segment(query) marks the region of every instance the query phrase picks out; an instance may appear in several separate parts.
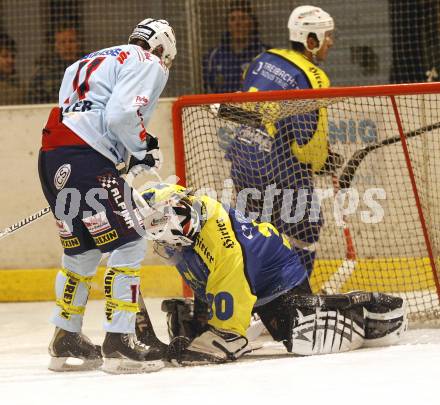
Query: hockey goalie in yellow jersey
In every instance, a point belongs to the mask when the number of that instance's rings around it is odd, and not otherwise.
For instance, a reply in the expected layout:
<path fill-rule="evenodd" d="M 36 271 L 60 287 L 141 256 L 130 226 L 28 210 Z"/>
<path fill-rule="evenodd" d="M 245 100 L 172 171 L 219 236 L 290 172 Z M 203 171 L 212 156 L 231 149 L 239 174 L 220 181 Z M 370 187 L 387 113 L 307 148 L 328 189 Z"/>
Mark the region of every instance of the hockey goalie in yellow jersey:
<path fill-rule="evenodd" d="M 252 350 L 246 334 L 253 313 L 258 314 L 273 339 L 284 343 L 287 351 L 299 355 L 337 353 L 368 346 L 381 346 L 395 343 L 407 327 L 406 304 L 401 298 L 384 294 L 358 291 L 344 294 L 328 295 L 314 295 L 311 291 L 305 268 L 285 237 L 271 224 L 251 221 L 238 211 L 225 206 L 206 195 L 196 196 L 184 187 L 163 183 L 150 184 L 134 197 L 143 215 L 147 236 L 156 241 L 156 248 L 174 265 L 198 298 L 208 304 L 208 318 L 202 321 L 185 310 L 185 300 L 166 300 L 163 308 L 167 313 L 171 341 L 168 352 L 172 362 L 184 365 L 191 365 L 234 361 Z"/>

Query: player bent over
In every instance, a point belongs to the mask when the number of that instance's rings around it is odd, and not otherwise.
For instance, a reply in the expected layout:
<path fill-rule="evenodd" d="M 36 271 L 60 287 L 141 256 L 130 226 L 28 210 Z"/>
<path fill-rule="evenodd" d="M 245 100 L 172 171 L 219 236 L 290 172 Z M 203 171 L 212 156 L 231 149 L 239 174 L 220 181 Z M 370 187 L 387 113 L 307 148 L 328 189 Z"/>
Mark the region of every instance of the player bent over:
<path fill-rule="evenodd" d="M 61 269 L 56 276 L 56 307 L 52 320 L 57 329 L 48 349 L 52 358 L 49 368 L 56 371 L 98 368 L 104 361 L 103 370 L 112 373 L 153 371 L 162 368 L 163 343 L 150 348 L 140 343 L 135 336 L 135 321 L 139 311 L 138 302 L 140 279 L 140 265 L 145 255 L 146 245 L 135 227 L 136 219 L 131 206 L 131 190 L 120 176 L 116 167 L 132 156 L 128 167 L 135 175 L 141 166 L 158 167 L 160 160 L 158 139 L 144 130 L 168 79 L 169 68 L 176 54 L 176 44 L 173 30 L 166 20 L 145 19 L 138 24 L 130 36 L 128 45 L 121 45 L 97 51 L 85 56 L 66 69 L 59 93 L 59 106 L 53 109 L 43 132 L 39 163 L 39 173 L 43 192 L 55 216 L 64 252 Z M 104 281 L 105 309 L 104 327 L 106 334 L 102 350 L 81 333 L 84 312 L 88 297 L 91 280 L 104 253 L 109 255 Z M 70 357 L 82 359 L 83 363 L 78 367 L 69 366 L 65 361 Z M 143 325 L 149 319 L 144 310 Z"/>
<path fill-rule="evenodd" d="M 204 329 L 196 321 L 190 323 L 178 301 L 165 301 L 171 332 L 180 331 L 191 339 L 177 337 L 169 345 L 169 354 L 172 361 L 185 365 L 233 361 L 251 351 L 246 334 L 253 310 L 259 315 L 274 340 L 283 342 L 288 352 L 303 355 L 334 353 L 356 349 L 363 346 L 389 345 L 395 342 L 407 328 L 406 303 L 400 298 L 379 293 L 359 292 L 324 296 L 312 294 L 304 265 L 292 250 L 287 238 L 280 234 L 274 226 L 268 223 L 249 222 L 238 212 L 232 209 L 228 211 L 218 202 L 205 195 L 196 197 L 183 187 L 161 183 L 149 187 L 139 195 L 135 195 L 139 207 L 146 201 L 149 207 L 141 209 L 146 229 L 161 247 L 161 253 L 171 260 L 197 297 L 207 303 L 209 310 L 207 324 Z"/>
<path fill-rule="evenodd" d="M 277 110 L 280 106 L 276 103 L 261 103 L 259 107 L 249 102 L 248 108 L 258 108 L 270 111 L 271 120 L 263 122 L 259 129 L 271 146 L 268 150 L 262 150 L 260 145 L 252 143 L 239 131 L 250 131 L 246 125 L 239 130 L 227 149 L 226 158 L 231 161 L 231 174 L 237 194 L 242 190 L 250 188 L 258 190 L 263 196 L 273 197 L 273 205 L 268 213 L 264 208 L 264 199 L 246 199 L 246 212 L 259 212 L 265 220 L 274 224 L 278 230 L 288 236 L 293 249 L 303 262 L 310 276 L 313 270 L 316 248 L 324 219 L 313 203 L 316 175 L 330 175 L 342 162 L 340 156 L 330 151 L 328 143 L 328 112 L 324 107 L 301 114 L 294 113 L 290 116 L 282 118 L 277 116 Z M 291 13 L 287 25 L 291 49 L 269 49 L 259 55 L 252 61 L 244 74 L 242 90 L 248 92 L 282 90 L 316 89 L 330 87 L 330 81 L 326 73 L 319 65 L 326 60 L 334 42 L 333 35 L 335 24 L 333 19 L 326 11 L 314 6 L 298 6 Z M 270 195 L 272 186 L 278 191 Z M 295 218 L 299 212 L 304 213 L 299 218 Z M 286 213 L 291 220 L 285 221 Z M 291 193 L 288 198 L 285 189 Z"/>

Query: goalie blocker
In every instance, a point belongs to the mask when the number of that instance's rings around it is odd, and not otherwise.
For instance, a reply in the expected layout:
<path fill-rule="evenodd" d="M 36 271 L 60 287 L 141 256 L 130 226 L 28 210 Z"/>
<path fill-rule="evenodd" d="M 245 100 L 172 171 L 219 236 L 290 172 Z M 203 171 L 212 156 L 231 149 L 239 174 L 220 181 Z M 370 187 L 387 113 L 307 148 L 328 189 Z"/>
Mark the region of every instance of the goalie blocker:
<path fill-rule="evenodd" d="M 396 343 L 407 328 L 407 309 L 405 301 L 401 298 L 379 293 L 373 293 L 357 291 L 344 294 L 328 295 L 296 294 L 295 289 L 255 309 L 274 340 L 283 342 L 288 352 L 299 355 L 308 355 L 338 353 L 357 349 L 363 347 L 372 347 L 387 346 Z M 187 300 L 165 300 L 161 307 L 167 314 L 170 336 L 169 357 L 173 362 L 185 365 L 204 364 L 213 362 L 218 363 L 235 360 L 251 350 L 246 337 L 226 331 L 221 331 L 211 327 L 206 331 L 197 336 L 197 330 L 203 330 L 192 316 L 192 303 Z M 187 336 L 176 336 L 174 332 L 183 333 Z"/>

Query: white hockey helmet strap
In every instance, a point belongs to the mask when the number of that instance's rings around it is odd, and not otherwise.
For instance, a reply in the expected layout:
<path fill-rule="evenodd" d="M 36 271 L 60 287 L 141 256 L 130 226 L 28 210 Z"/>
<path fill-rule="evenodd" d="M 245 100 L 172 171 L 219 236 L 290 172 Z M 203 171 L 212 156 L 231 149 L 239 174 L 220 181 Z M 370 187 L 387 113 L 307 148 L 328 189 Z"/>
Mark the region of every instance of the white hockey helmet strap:
<path fill-rule="evenodd" d="M 293 10 L 289 18 L 288 23 L 289 37 L 291 41 L 302 43 L 306 48 L 306 49 L 315 54 L 320 50 L 324 42 L 327 32 L 334 30 L 334 19 L 326 12 L 318 7 L 308 5 L 304 6 L 299 6 Z M 319 47 L 312 50 L 307 47 L 307 39 L 310 33 L 315 33 L 319 42 Z"/>
<path fill-rule="evenodd" d="M 176 40 L 174 30 L 166 20 L 149 18 L 140 22 L 134 29 L 128 40 L 139 39 L 145 41 L 148 45 L 151 51 L 161 46 L 163 50 L 161 57 L 166 66 L 170 66 L 177 53 L 176 44 Z"/>

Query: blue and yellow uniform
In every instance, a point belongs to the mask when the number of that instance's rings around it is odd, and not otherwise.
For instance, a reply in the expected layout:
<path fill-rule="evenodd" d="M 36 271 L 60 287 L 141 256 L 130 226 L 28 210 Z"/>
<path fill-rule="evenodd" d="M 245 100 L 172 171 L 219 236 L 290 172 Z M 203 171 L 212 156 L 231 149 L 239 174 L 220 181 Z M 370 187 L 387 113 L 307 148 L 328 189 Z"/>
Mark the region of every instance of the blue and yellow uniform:
<path fill-rule="evenodd" d="M 201 204 L 204 220 L 192 246 L 170 250 L 173 262 L 184 279 L 194 292 L 197 297 L 209 304 L 209 324 L 219 329 L 228 330 L 244 335 L 249 325 L 253 307 L 263 305 L 289 290 L 301 284 L 308 276 L 297 255 L 293 253 L 287 239 L 281 235 L 274 226 L 268 223 L 245 222 L 241 214 L 232 209 L 228 211 L 218 202 L 207 196 L 189 198 Z"/>
<path fill-rule="evenodd" d="M 277 110 L 280 104 L 267 102 L 250 108 L 257 108 L 261 111 L 266 111 L 269 119 L 264 120 L 261 128 L 272 140 L 270 150 L 264 150 L 256 143 L 242 142 L 239 136 L 234 139 L 229 146 L 226 157 L 232 161 L 231 174 L 237 191 L 252 187 L 264 193 L 267 186 L 274 185 L 284 192 L 274 198 L 273 214 L 271 218 L 263 211 L 264 219 L 273 223 L 280 232 L 306 243 L 312 243 L 318 240 L 322 219 L 319 212 L 314 212 L 311 205 L 313 189 L 312 173 L 322 169 L 328 156 L 327 123 L 327 113 L 326 108 L 313 109 L 303 114 L 277 119 Z M 287 90 L 329 87 L 330 83 L 326 73 L 311 62 L 302 54 L 292 50 L 272 49 L 259 55 L 250 65 L 244 76 L 243 91 Z M 262 212 L 263 200 L 248 200 L 246 210 Z M 281 211 L 285 189 L 293 190 L 290 201 L 291 205 Z"/>

